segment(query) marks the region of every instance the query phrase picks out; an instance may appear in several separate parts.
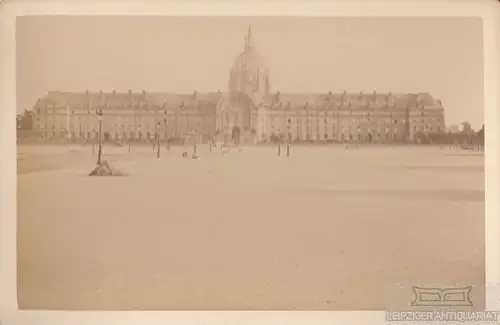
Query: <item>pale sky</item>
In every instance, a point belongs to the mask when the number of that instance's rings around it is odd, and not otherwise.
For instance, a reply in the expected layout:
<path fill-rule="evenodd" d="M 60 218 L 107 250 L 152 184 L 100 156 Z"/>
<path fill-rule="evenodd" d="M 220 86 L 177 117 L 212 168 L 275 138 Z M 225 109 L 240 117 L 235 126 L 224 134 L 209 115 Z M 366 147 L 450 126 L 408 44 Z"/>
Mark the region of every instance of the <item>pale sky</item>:
<path fill-rule="evenodd" d="M 257 50 L 265 59 L 269 69 L 272 91 L 289 92 L 374 92 L 427 92 L 443 101 L 447 125 L 469 121 L 476 130 L 484 123 L 482 21 L 476 18 L 384 18 L 244 17 L 222 17 L 74 16 L 36 16 L 17 18 L 17 66 L 18 112 L 31 108 L 39 97 L 43 96 L 50 90 L 83 92 L 87 89 L 91 91 L 143 91 L 159 91 L 185 93 L 215 91 L 227 91 L 230 66 L 243 49 L 245 34 L 250 23 Z"/>

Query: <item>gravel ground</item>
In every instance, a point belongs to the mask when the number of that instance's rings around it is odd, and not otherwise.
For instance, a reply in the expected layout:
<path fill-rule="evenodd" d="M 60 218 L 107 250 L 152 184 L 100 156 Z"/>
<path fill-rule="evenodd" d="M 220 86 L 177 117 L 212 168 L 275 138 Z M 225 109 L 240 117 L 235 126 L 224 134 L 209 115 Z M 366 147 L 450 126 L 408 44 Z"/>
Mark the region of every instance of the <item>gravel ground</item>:
<path fill-rule="evenodd" d="M 105 147 L 104 158 L 129 176 L 122 177 L 86 177 L 96 163 L 91 147 L 20 146 L 18 152 L 18 298 L 21 309 L 121 309 L 260 309 L 373 310 L 387 307 L 387 289 L 397 283 L 409 286 L 419 284 L 485 284 L 484 214 L 484 156 L 458 153 L 423 147 L 363 147 L 346 149 L 342 147 L 294 147 L 291 157 L 277 156 L 275 147 L 246 147 L 223 156 L 216 150 L 210 153 L 205 145 L 198 148 L 200 159 L 181 158 L 181 147 L 164 150 L 160 159 L 156 159 L 151 147 L 117 148 Z"/>

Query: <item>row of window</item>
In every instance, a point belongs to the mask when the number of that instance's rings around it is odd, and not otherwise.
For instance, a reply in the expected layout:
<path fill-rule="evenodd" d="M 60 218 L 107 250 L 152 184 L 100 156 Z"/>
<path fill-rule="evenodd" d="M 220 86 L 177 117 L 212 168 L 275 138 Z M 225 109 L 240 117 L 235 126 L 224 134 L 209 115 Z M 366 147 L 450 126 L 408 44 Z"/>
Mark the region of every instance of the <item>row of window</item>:
<path fill-rule="evenodd" d="M 156 132 L 103 132 L 104 139 L 154 139 L 158 136 Z M 90 132 L 71 132 L 67 135 L 72 139 L 82 138 L 91 139 L 98 139 L 99 133 L 95 131 Z M 43 137 L 57 137 L 64 136 L 67 134 L 64 132 L 59 132 L 53 131 L 47 132 L 47 131 L 41 133 Z M 161 138 L 166 138 L 170 137 L 183 136 L 184 133 L 174 131 L 170 133 L 166 132 L 159 132 Z"/>
<path fill-rule="evenodd" d="M 308 133 L 303 136 L 303 134 L 299 134 L 291 135 L 291 137 L 298 141 L 301 140 L 312 140 L 351 141 L 390 141 L 388 140 L 399 141 L 405 138 L 405 134 L 393 133 L 394 134 L 386 133 L 376 133 L 372 134 L 370 133 L 366 134 L 354 133 L 328 134 L 326 132 L 323 136 L 319 132 L 315 134 Z M 271 137 L 278 136 L 277 134 L 271 132 Z M 262 138 L 266 138 L 266 134 L 262 134 Z"/>
<path fill-rule="evenodd" d="M 346 134 L 351 133 L 359 134 L 384 133 L 384 132 L 388 134 L 391 133 L 395 133 L 406 132 L 406 129 L 391 128 L 393 129 L 387 128 L 368 129 L 354 128 L 348 128 L 336 129 L 334 126 L 331 130 L 332 132 L 330 133 L 326 130 L 320 130 L 318 127 L 314 130 L 316 134 L 320 134 L 322 131 L 326 134 L 330 134 L 334 135 L 338 133 L 338 132 Z M 290 130 L 290 133 L 296 134 L 296 135 L 313 133 L 313 128 L 305 128 L 307 129 L 297 127 L 296 130 Z M 282 130 L 275 128 L 271 128 L 271 134 L 287 133 Z"/>
<path fill-rule="evenodd" d="M 321 121 L 319 118 L 314 119 L 310 118 L 302 118 L 304 119 L 298 118 L 293 119 L 291 118 L 285 119 L 278 117 L 270 117 L 269 120 L 272 125 L 276 120 L 278 124 L 279 123 L 283 123 L 285 121 L 289 124 L 303 124 L 301 123 L 309 124 L 315 121 L 319 125 Z M 342 122 L 350 121 L 354 123 L 361 123 L 365 122 L 387 124 L 387 123 L 398 124 L 406 124 L 407 120 L 403 119 L 399 120 L 395 119 L 391 121 L 387 121 L 386 119 L 372 119 L 368 118 L 364 119 L 356 118 L 352 118 L 348 119 L 342 119 Z M 338 122 L 338 120 L 331 120 L 326 118 L 322 120 L 322 124 L 329 124 Z M 409 123 L 425 123 L 426 119 L 412 119 Z"/>
<path fill-rule="evenodd" d="M 382 128 L 378 127 L 373 129 L 369 128 L 365 129 L 349 127 L 338 129 L 335 127 L 332 128 L 330 134 L 326 129 L 321 131 L 319 127 L 316 127 L 314 131 L 319 135 L 323 131 L 327 138 L 329 133 L 333 138 L 339 132 L 343 134 L 369 134 L 373 133 L 380 134 L 386 133 L 387 134 L 397 134 L 401 132 L 405 133 L 407 129 L 389 128 Z M 136 132 L 132 131 L 126 131 L 108 132 L 104 131 L 105 133 L 109 133 L 115 135 L 119 135 L 124 138 L 142 138 L 144 137 L 149 138 L 157 132 L 143 131 L 145 132 L 139 131 Z M 70 132 L 71 137 L 90 138 L 97 136 L 98 132 L 94 129 L 90 131 Z M 441 128 L 439 127 L 425 126 L 413 127 L 413 133 L 429 131 L 436 132 L 440 132 Z M 313 130 L 311 127 L 305 128 L 305 129 L 298 126 L 291 132 L 296 136 L 307 134 L 311 134 Z M 183 134 L 187 132 L 188 128 L 174 128 L 169 131 L 175 135 L 179 134 Z M 270 128 L 272 134 L 283 133 L 283 130 L 273 127 Z M 49 132 L 45 131 L 44 134 L 55 134 L 59 132 L 53 131 Z M 159 133 L 167 133 L 163 129 Z M 195 128 L 191 131 L 202 130 Z M 245 128 L 245 133 L 249 129 Z M 59 133 L 66 133 L 63 131 Z"/>
<path fill-rule="evenodd" d="M 310 133 L 303 134 L 299 133 L 291 135 L 296 140 L 314 140 L 351 141 L 359 141 L 400 140 L 404 139 L 404 135 L 397 133 L 373 133 L 363 134 L 359 133 L 345 132 L 338 134 L 335 133 L 331 134 L 326 133 L 322 135 L 318 132 L 314 134 Z M 132 132 L 123 132 L 119 133 L 109 132 L 104 132 L 103 136 L 104 140 L 151 140 L 157 138 L 157 133 L 151 132 L 140 132 L 136 133 Z M 98 139 L 98 132 L 71 132 L 68 136 L 72 139 Z M 167 139 L 170 137 L 184 136 L 186 134 L 174 132 L 170 133 L 164 132 L 159 133 L 161 139 Z M 51 132 L 43 132 L 42 134 L 43 138 L 58 137 L 64 134 L 53 131 Z M 272 132 L 269 136 L 277 136 L 277 133 Z M 262 134 L 262 138 L 266 138 L 266 134 Z"/>
<path fill-rule="evenodd" d="M 289 118 L 277 116 L 269 116 L 268 118 L 271 123 L 275 121 L 282 122 L 286 121 L 290 124 L 307 123 L 311 123 L 314 121 L 317 123 L 323 122 L 324 124 L 331 123 L 339 120 L 335 119 L 305 117 L 301 118 Z M 188 118 L 175 118 L 171 117 L 160 121 L 161 124 L 168 123 L 200 123 L 204 120 L 198 117 Z M 110 121 L 103 120 L 103 124 L 123 125 L 127 124 L 130 125 L 134 124 L 134 120 L 125 118 L 117 118 Z M 349 120 L 353 122 L 369 121 L 370 122 L 388 122 L 387 119 L 379 118 L 372 119 L 368 117 L 366 118 L 353 117 L 348 119 L 342 119 L 342 121 Z M 96 124 L 99 122 L 95 119 L 90 121 L 87 119 L 72 119 L 69 124 Z M 66 125 L 68 121 L 65 119 L 52 120 L 48 119 L 41 119 L 37 122 L 48 124 L 48 123 Z M 159 123 L 153 119 L 146 119 L 142 118 L 135 121 L 135 124 L 146 124 L 149 120 L 151 124 L 155 124 Z M 393 119 L 392 124 L 406 124 L 406 119 Z M 424 123 L 427 119 L 411 119 L 410 123 Z M 225 115 L 224 121 L 229 122 L 229 115 Z M 235 120 L 239 116 L 235 114 Z M 437 121 L 434 118 L 430 120 Z"/>
<path fill-rule="evenodd" d="M 408 113 L 412 116 L 427 116 L 438 117 L 442 116 L 442 111 L 429 109 L 425 110 L 410 109 L 409 112 L 405 110 L 390 109 L 387 107 L 382 107 L 382 110 L 376 107 L 372 108 L 342 106 L 322 108 L 323 107 L 304 107 L 291 109 L 288 105 L 277 105 L 273 106 L 263 106 L 268 110 L 270 114 L 275 115 L 284 114 L 289 115 L 296 115 L 329 116 L 347 115 L 358 116 L 373 116 L 380 117 L 394 115 L 406 116 Z"/>
<path fill-rule="evenodd" d="M 370 131 L 371 130 L 379 130 L 379 132 L 384 129 L 388 130 L 390 129 L 394 130 L 398 129 L 398 125 L 389 125 L 382 123 L 365 125 L 367 124 L 344 124 L 340 125 L 334 124 L 324 125 L 322 128 L 320 124 L 312 125 L 308 124 L 302 125 L 300 123 L 294 126 L 292 125 L 283 126 L 285 125 L 268 124 L 268 128 L 272 129 L 276 129 L 287 130 L 297 128 L 310 130 L 314 129 L 319 132 L 320 129 L 324 130 L 329 129 L 354 129 L 361 130 L 361 129 Z M 439 125 L 435 124 L 421 124 L 417 125 L 413 125 L 411 129 L 416 132 L 419 131 L 434 131 L 438 132 L 443 128 Z M 404 126 L 400 126 L 401 129 L 405 129 L 408 127 Z"/>
<path fill-rule="evenodd" d="M 331 117 L 342 116 L 373 116 L 377 117 L 396 116 L 407 116 L 406 112 L 397 111 L 391 112 L 391 111 L 365 110 L 358 110 L 346 109 L 335 110 L 312 107 L 290 111 L 282 108 L 278 110 L 267 107 L 267 111 L 270 116 L 282 115 L 303 116 Z M 154 107 L 146 109 L 138 106 L 134 107 L 130 106 L 125 106 L 121 107 L 111 108 L 127 110 L 116 114 L 106 114 L 105 109 L 103 114 L 104 118 L 138 118 L 143 117 L 147 118 L 171 116 L 200 116 L 196 111 L 191 111 L 191 115 L 188 111 L 179 111 L 176 109 L 166 109 Z M 54 118 L 91 119 L 97 119 L 96 110 L 100 108 L 95 107 L 88 111 L 84 110 L 74 111 L 68 111 L 64 108 L 60 108 L 56 110 L 42 110 L 39 114 L 39 118 Z M 413 117 L 424 116 L 435 118 L 443 117 L 441 111 L 429 110 L 425 111 L 419 110 L 412 110 L 409 115 Z M 257 110 L 252 110 L 253 115 L 257 113 Z M 184 107 L 181 103 L 180 107 Z"/>
<path fill-rule="evenodd" d="M 322 129 L 331 129 L 336 130 L 337 128 L 344 129 L 354 129 L 361 130 L 361 125 L 357 124 L 345 125 L 347 124 L 339 125 L 335 124 L 325 125 L 320 128 L 320 124 L 312 125 L 305 123 L 305 126 L 298 122 L 295 126 L 296 130 L 305 128 L 305 129 L 310 130 L 315 129 L 317 133 Z M 113 127 L 103 128 L 104 130 L 108 129 L 109 130 L 121 132 L 129 132 L 133 129 L 138 131 L 143 130 L 155 130 L 158 128 L 153 125 L 139 125 L 134 127 L 133 125 L 126 125 L 122 124 L 121 127 L 118 125 L 113 125 Z M 203 129 L 202 125 L 197 123 L 190 124 L 183 124 L 160 126 L 160 131 L 166 128 L 173 130 L 191 129 L 193 128 L 199 130 Z M 421 124 L 412 126 L 413 132 L 426 131 L 434 131 L 438 132 L 443 129 L 440 125 L 434 124 Z M 370 131 L 371 129 L 380 131 L 384 129 L 388 132 L 389 129 L 397 130 L 396 126 L 389 127 L 385 124 L 372 124 L 366 128 L 366 124 L 362 129 Z M 79 129 L 81 133 L 89 130 L 98 130 L 98 125 L 81 125 L 73 128 L 74 129 Z M 46 130 L 66 130 L 66 125 L 64 124 L 57 128 L 53 125 L 51 126 L 46 124 L 41 126 L 41 129 Z M 279 130 L 280 126 L 284 129 L 283 125 L 277 125 L 271 122 L 267 128 Z M 251 128 L 256 128 L 255 120 L 251 120 Z M 285 129 L 289 129 L 288 125 Z M 293 128 L 292 124 L 290 127 Z"/>
<path fill-rule="evenodd" d="M 153 124 L 139 125 L 129 125 L 123 124 L 121 125 L 115 124 L 109 126 L 103 125 L 103 129 L 120 130 L 130 130 L 134 129 L 139 130 L 154 130 L 158 128 L 158 126 Z M 197 129 L 201 129 L 201 123 L 177 123 L 179 124 L 169 125 L 160 124 L 159 129 L 169 128 L 174 129 L 176 128 L 181 129 L 190 129 L 193 127 Z M 79 125 L 70 125 L 69 129 L 75 129 L 86 130 L 84 129 L 96 130 L 99 128 L 99 124 L 93 124 L 89 125 L 85 124 Z M 60 130 L 64 130 L 68 129 L 67 124 L 61 124 L 57 127 L 51 124 L 41 124 L 37 127 L 45 130 L 50 129 L 54 130 L 56 129 Z"/>

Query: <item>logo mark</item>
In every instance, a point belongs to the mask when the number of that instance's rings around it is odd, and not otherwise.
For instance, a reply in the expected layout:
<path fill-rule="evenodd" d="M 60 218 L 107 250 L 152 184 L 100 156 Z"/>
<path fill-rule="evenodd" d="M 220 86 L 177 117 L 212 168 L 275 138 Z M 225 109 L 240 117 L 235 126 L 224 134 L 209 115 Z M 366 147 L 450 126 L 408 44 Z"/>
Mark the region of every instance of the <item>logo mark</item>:
<path fill-rule="evenodd" d="M 414 294 L 414 299 L 411 305 L 414 306 L 440 306 L 444 307 L 457 306 L 473 306 L 470 295 L 472 288 L 471 286 L 458 288 L 426 288 L 414 286 L 412 287 Z"/>

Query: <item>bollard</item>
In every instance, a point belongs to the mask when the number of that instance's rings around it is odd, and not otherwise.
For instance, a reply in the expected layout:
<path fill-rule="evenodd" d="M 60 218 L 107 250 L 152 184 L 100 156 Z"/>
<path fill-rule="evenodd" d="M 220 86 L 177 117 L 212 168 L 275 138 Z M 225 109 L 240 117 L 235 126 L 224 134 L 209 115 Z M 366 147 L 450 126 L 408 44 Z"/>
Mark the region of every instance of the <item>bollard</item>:
<path fill-rule="evenodd" d="M 290 145 L 288 142 L 287 147 L 287 156 L 290 156 Z"/>
<path fill-rule="evenodd" d="M 279 142 L 278 145 L 278 156 L 280 156 L 281 146 Z"/>

